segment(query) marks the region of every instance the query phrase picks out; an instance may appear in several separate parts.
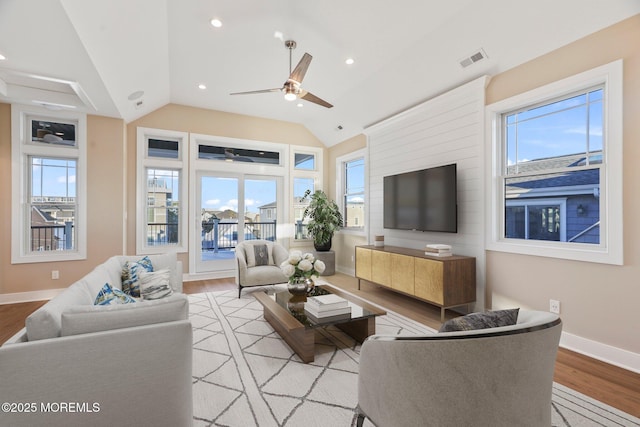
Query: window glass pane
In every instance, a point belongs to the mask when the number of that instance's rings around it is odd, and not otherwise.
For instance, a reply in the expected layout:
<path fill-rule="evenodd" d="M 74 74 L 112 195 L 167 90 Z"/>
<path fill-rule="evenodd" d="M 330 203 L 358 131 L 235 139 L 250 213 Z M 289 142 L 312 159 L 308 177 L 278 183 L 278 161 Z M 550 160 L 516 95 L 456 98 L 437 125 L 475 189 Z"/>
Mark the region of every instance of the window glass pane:
<path fill-rule="evenodd" d="M 602 88 L 565 99 L 506 115 L 505 123 L 505 142 L 507 166 L 517 166 L 509 168 L 509 174 L 526 172 L 529 168 L 525 163 L 546 159 L 556 159 L 563 163 L 562 156 L 569 156 L 602 150 L 602 125 L 603 121 L 602 102 Z M 550 169 L 578 165 L 562 165 L 552 161 L 548 161 L 537 165 Z"/>
<path fill-rule="evenodd" d="M 293 181 L 293 202 L 295 231 L 295 239 L 307 239 L 309 238 L 305 224 L 309 221 L 309 218 L 303 218 L 305 210 L 309 203 L 308 199 L 304 201 L 302 200 L 306 191 L 308 190 L 312 193 L 315 191 L 314 186 L 314 178 L 294 178 Z"/>
<path fill-rule="evenodd" d="M 529 233 L 528 238 L 534 240 L 545 240 L 560 241 L 560 208 L 557 206 L 528 206 L 528 211 L 529 225 L 528 224 Z"/>
<path fill-rule="evenodd" d="M 164 158 L 168 158 L 179 159 L 179 145 L 178 141 L 165 140 L 155 139 L 148 139 L 148 157 Z"/>
<path fill-rule="evenodd" d="M 345 182 L 344 205 L 343 215 L 344 219 L 345 227 L 364 227 L 364 206 L 365 202 L 364 195 L 364 157 L 350 161 L 344 163 Z"/>
<path fill-rule="evenodd" d="M 76 177 L 77 161 L 73 159 L 67 159 L 36 157 L 29 157 L 31 183 L 30 188 L 30 251 L 49 251 L 74 250 L 76 246 L 76 237 L 74 233 L 74 226 L 76 214 Z"/>
<path fill-rule="evenodd" d="M 180 196 L 179 192 L 180 172 L 176 170 L 147 169 L 147 244 L 151 246 L 156 245 L 163 245 L 178 244 L 180 241 L 179 230 L 179 206 Z"/>
<path fill-rule="evenodd" d="M 276 218 L 277 220 L 276 180 L 245 179 L 244 183 L 245 201 L 245 240 L 254 239 L 263 239 L 272 241 L 276 241 Z"/>
<path fill-rule="evenodd" d="M 505 237 L 538 240 L 552 240 L 585 243 L 600 244 L 600 170 L 592 169 L 568 171 L 560 173 L 538 175 L 506 179 L 505 193 L 507 206 L 505 210 Z M 565 203 L 566 211 L 563 216 L 560 207 L 561 203 Z M 564 237 L 560 230 L 566 230 Z M 554 199 L 559 202 L 553 204 Z"/>
<path fill-rule="evenodd" d="M 54 122 L 43 120 L 32 119 L 31 122 L 31 141 L 35 142 L 55 145 L 72 146 L 76 146 L 76 125 L 67 123 Z"/>
<path fill-rule="evenodd" d="M 299 153 L 295 153 L 295 163 L 294 168 L 301 170 L 315 170 L 315 158 L 314 154 Z"/>
<path fill-rule="evenodd" d="M 201 159 L 222 161 L 231 162 L 238 162 L 257 163 L 279 165 L 280 163 L 280 152 L 257 150 L 234 148 L 219 146 L 215 146 L 200 144 L 198 150 L 198 158 Z"/>
<path fill-rule="evenodd" d="M 238 242 L 238 194 L 239 182 L 237 178 L 212 176 L 202 176 L 201 181 L 201 202 L 202 228 L 201 232 L 202 256 L 202 261 L 221 259 L 228 259 L 233 257 L 233 251 Z"/>

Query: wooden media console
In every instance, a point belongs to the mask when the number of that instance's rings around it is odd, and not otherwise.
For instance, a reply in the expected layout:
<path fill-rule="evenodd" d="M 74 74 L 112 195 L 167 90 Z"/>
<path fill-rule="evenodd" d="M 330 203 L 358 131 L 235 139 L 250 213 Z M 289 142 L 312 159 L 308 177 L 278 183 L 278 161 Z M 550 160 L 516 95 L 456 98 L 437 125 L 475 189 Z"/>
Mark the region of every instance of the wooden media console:
<path fill-rule="evenodd" d="M 378 247 L 369 245 L 355 247 L 356 276 L 358 279 L 358 289 L 360 289 L 360 280 L 363 279 L 430 303 L 441 308 L 441 320 L 444 321 L 445 309 L 453 307 L 472 303 L 476 301 L 476 259 L 472 257 L 454 255 L 446 257 L 430 256 L 421 250 L 390 246 Z"/>

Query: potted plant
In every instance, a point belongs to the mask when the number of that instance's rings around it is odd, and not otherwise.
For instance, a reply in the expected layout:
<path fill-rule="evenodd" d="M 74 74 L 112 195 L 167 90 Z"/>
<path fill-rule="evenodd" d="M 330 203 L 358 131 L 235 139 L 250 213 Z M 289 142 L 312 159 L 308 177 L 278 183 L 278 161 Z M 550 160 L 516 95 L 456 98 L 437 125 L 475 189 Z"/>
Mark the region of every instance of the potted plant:
<path fill-rule="evenodd" d="M 309 198 L 310 202 L 306 208 L 303 215 L 303 219 L 309 217 L 310 221 L 306 224 L 309 235 L 311 235 L 314 241 L 314 248 L 318 251 L 329 251 L 331 248 L 333 233 L 341 228 L 343 224 L 343 218 L 339 208 L 335 202 L 329 199 L 325 193 L 321 190 L 317 190 L 312 195 L 310 190 L 307 190 L 302 198 L 303 202 Z"/>

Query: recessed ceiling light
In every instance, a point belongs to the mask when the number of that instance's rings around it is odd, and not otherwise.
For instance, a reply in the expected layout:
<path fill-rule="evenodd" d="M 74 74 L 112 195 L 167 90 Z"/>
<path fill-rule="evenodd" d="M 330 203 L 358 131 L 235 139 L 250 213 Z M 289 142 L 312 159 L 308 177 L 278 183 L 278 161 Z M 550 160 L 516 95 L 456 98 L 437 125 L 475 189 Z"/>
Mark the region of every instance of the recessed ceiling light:
<path fill-rule="evenodd" d="M 298 102 L 297 107 L 302 107 L 305 105 L 301 103 L 299 103 Z"/>
<path fill-rule="evenodd" d="M 284 41 L 284 37 L 282 32 L 278 31 L 275 31 L 274 34 L 274 38 L 276 38 L 282 41 Z"/>
<path fill-rule="evenodd" d="M 201 84 L 198 85 L 198 88 L 202 90 L 204 90 L 208 87 L 206 85 L 201 83 Z"/>
<path fill-rule="evenodd" d="M 222 26 L 222 22 L 218 19 L 216 18 L 212 18 L 210 22 L 212 26 L 216 28 L 220 28 Z"/>
<path fill-rule="evenodd" d="M 345 62 L 347 65 L 351 65 L 355 62 L 353 58 L 347 58 L 345 61 Z"/>
<path fill-rule="evenodd" d="M 5 56 L 0 53 L 0 60 L 4 60 L 7 58 Z"/>

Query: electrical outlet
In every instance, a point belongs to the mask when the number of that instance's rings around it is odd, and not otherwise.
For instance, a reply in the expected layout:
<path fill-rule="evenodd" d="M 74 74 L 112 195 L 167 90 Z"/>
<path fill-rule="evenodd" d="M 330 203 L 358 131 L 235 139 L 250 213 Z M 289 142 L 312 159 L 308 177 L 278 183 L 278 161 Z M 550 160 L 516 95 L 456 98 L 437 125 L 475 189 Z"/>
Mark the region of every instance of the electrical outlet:
<path fill-rule="evenodd" d="M 560 314 L 560 301 L 551 299 L 550 301 L 549 310 L 551 313 Z"/>
<path fill-rule="evenodd" d="M 58 280 L 59 278 L 59 271 L 57 270 L 52 270 L 51 274 L 51 278 L 54 280 Z"/>

